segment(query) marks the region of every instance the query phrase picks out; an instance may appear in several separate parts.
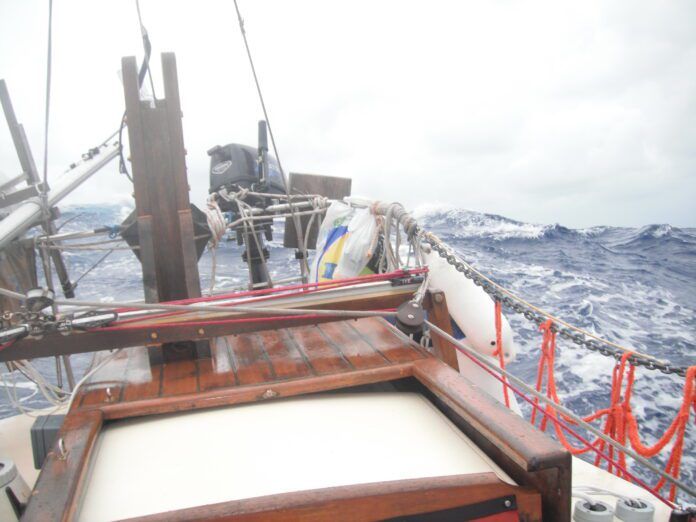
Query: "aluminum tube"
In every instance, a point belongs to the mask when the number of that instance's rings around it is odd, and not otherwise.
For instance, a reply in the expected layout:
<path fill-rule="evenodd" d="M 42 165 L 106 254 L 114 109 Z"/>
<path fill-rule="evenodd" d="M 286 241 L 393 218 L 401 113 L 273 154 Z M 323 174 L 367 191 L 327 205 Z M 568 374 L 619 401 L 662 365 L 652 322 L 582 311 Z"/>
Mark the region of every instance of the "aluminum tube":
<path fill-rule="evenodd" d="M 119 155 L 116 143 L 108 146 L 92 159 L 70 171 L 54 182 L 53 186 L 48 195 L 48 206 L 53 206 L 73 191 L 95 173 Z M 41 202 L 37 196 L 22 203 L 4 219 L 0 223 L 0 250 L 8 245 L 13 239 L 22 234 L 37 222 L 41 218 L 42 210 Z"/>

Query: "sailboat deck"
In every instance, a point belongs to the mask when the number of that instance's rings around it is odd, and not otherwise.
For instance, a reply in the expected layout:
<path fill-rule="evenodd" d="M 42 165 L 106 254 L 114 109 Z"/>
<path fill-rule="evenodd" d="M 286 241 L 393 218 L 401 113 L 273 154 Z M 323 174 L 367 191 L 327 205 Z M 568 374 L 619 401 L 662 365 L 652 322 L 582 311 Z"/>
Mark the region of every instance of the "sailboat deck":
<path fill-rule="evenodd" d="M 170 418 L 159 414 L 223 411 L 233 405 L 250 404 L 341 390 L 416 392 L 422 395 L 520 486 L 509 485 L 496 478 L 492 483 L 479 474 L 391 482 L 293 492 L 195 507 L 181 511 L 179 520 L 195 520 L 207 517 L 211 508 L 224 515 L 220 519 L 249 516 L 258 519 L 292 520 L 309 509 L 328 519 L 349 519 L 359 507 L 365 519 L 374 518 L 374 505 L 387 506 L 390 516 L 456 507 L 478 487 L 482 500 L 517 495 L 523 514 L 530 520 L 540 520 L 539 496 L 529 488 L 538 490 L 547 520 L 566 520 L 570 509 L 570 454 L 544 435 L 381 318 L 366 318 L 217 337 L 212 340 L 210 359 L 182 359 L 150 366 L 149 347 L 126 348 L 117 353 L 79 389 L 57 439 L 47 457 L 35 487 L 36 494 L 24 513 L 28 520 L 73 520 L 80 509 L 94 456 L 104 431 L 124 419 L 128 422 L 140 417 L 146 421 Z M 203 435 L 180 446 L 173 444 L 172 459 L 207 443 Z M 143 520 L 173 520 L 171 511 L 147 517 Z M 322 500 L 327 492 L 338 495 L 339 508 Z M 398 496 L 392 501 L 382 501 L 391 494 Z M 94 363 L 110 354 L 102 352 Z M 530 504 L 521 505 L 524 498 L 532 499 Z M 404 499 L 415 503 L 407 509 Z"/>
<path fill-rule="evenodd" d="M 340 374 L 358 377 L 356 384 L 372 375 L 384 376 L 385 372 L 393 373 L 396 378 L 403 365 L 430 356 L 427 352 L 380 318 L 333 322 L 316 325 L 263 331 L 220 337 L 211 340 L 211 359 L 180 360 L 151 367 L 146 346 L 123 349 L 84 384 L 74 401 L 74 409 L 85 409 L 107 406 L 109 410 L 118 411 L 113 407 L 137 401 L 143 403 L 160 399 L 160 404 L 166 404 L 166 399 L 195 394 L 199 397 L 206 397 L 205 393 L 223 389 L 265 386 L 300 379 L 337 376 L 342 386 L 346 385 Z M 275 397 L 277 392 L 268 387 L 268 398 Z M 108 357 L 109 353 L 102 353 L 99 358 Z"/>

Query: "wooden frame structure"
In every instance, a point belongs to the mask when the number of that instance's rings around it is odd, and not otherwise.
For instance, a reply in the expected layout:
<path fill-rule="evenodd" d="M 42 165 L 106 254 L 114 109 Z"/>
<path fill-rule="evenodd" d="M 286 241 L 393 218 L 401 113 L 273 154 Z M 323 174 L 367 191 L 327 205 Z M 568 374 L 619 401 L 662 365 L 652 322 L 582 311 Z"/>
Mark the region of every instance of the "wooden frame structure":
<path fill-rule="evenodd" d="M 521 486 L 516 488 L 489 477 L 457 476 L 340 487 L 228 502 L 144 517 L 137 520 L 291 520 L 304 513 L 327 519 L 344 520 L 351 514 L 374 520 L 428 513 L 513 496 L 520 513 L 528 520 L 569 520 L 570 506 L 571 457 L 561 446 L 464 379 L 457 372 L 379 318 L 280 329 L 217 338 L 212 344 L 212 359 L 170 361 L 151 367 L 145 347 L 125 350 L 80 391 L 60 433 L 58 442 L 48 455 L 25 515 L 30 520 L 72 520 L 78 513 L 92 452 L 103 423 L 122 419 L 257 402 L 341 389 L 388 384 L 398 390 L 417 391 L 426 397 Z"/>
<path fill-rule="evenodd" d="M 141 263 L 146 302 L 157 302 L 200 297 L 201 293 L 188 184 L 186 169 L 181 110 L 175 57 L 173 53 L 163 53 L 161 57 L 165 98 L 152 101 L 141 99 L 137 64 L 134 56 L 122 59 L 123 80 L 133 175 Z M 148 353 L 157 359 L 172 357 L 210 357 L 210 349 L 207 340 L 200 340 L 166 344 Z"/>

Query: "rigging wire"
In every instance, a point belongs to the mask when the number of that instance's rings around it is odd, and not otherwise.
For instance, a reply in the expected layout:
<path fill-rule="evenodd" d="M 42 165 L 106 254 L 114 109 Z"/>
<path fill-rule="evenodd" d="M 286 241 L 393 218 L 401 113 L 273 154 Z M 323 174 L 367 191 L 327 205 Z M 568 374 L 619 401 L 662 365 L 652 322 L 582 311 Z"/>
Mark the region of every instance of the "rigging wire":
<path fill-rule="evenodd" d="M 285 190 L 287 197 L 290 198 L 289 178 L 285 174 L 278 151 L 271 124 L 264 99 L 262 93 L 259 80 L 253 60 L 244 26 L 244 22 L 238 4 L 237 0 L 233 0 L 239 24 L 240 30 L 244 43 L 251 70 L 268 130 L 275 157 L 280 171 L 283 177 Z M 304 247 L 304 242 L 302 234 L 301 222 L 291 205 L 290 209 L 297 236 L 298 249 L 300 249 L 302 257 L 300 263 L 302 273 L 303 281 L 307 283 L 308 273 L 308 263 L 306 250 L 302 250 Z"/>
<path fill-rule="evenodd" d="M 142 88 L 146 75 L 148 76 L 152 92 L 153 99 L 156 99 L 154 83 L 149 63 L 151 54 L 152 46 L 149 38 L 149 34 L 143 23 L 140 7 L 139 0 L 135 0 L 137 15 L 141 33 L 144 52 L 144 56 L 138 74 L 138 85 L 140 90 Z M 131 175 L 128 171 L 127 164 L 123 152 L 123 129 L 127 126 L 126 111 L 124 110 L 120 125 L 118 131 L 114 134 L 118 134 L 119 160 L 119 172 L 123 174 L 133 183 L 133 179 Z"/>
<path fill-rule="evenodd" d="M 116 250 L 113 249 L 109 250 L 98 260 L 89 268 L 76 280 L 72 283 L 73 289 L 76 288 L 79 282 L 92 271 L 96 268 L 109 256 Z"/>
<path fill-rule="evenodd" d="M 145 51 L 145 56 L 139 75 L 139 84 L 142 88 L 144 77 L 141 78 L 146 70 L 149 80 L 153 98 L 156 98 L 155 88 L 151 71 L 149 64 L 149 60 L 151 52 L 151 45 L 148 32 L 143 23 L 141 13 L 139 0 L 135 0 L 137 14 L 143 40 L 143 44 Z"/>
<path fill-rule="evenodd" d="M 45 108 L 44 135 L 43 168 L 43 189 L 44 197 L 48 192 L 48 187 L 47 183 L 48 175 L 48 168 L 47 164 L 48 158 L 48 145 L 50 106 L 51 83 L 52 69 L 52 22 L 53 0 L 49 0 L 48 13 L 48 27 L 47 50 L 46 75 Z M 48 211 L 45 207 L 43 211 Z"/>
<path fill-rule="evenodd" d="M 449 334 L 430 321 L 426 321 L 426 326 L 453 345 L 457 350 L 467 356 L 475 363 L 493 374 L 500 374 L 495 377 L 535 408 L 542 408 L 531 399 L 514 388 L 511 382 L 518 386 L 528 394 L 543 402 L 594 435 L 619 451 L 623 452 L 661 477 L 680 488 L 684 492 L 696 497 L 696 490 L 677 478 L 671 476 L 637 453 L 606 435 L 600 430 L 587 422 L 562 405 L 555 403 L 518 377 L 506 370 L 501 368 L 495 363 L 488 359 Z M 550 421 L 561 425 L 564 429 L 578 438 L 578 437 L 565 427 L 560 419 L 552 417 Z M 507 378 L 510 382 L 504 383 L 503 377 Z M 539 410 L 542 415 L 546 415 L 545 410 Z M 592 446 L 591 442 L 585 445 Z"/>

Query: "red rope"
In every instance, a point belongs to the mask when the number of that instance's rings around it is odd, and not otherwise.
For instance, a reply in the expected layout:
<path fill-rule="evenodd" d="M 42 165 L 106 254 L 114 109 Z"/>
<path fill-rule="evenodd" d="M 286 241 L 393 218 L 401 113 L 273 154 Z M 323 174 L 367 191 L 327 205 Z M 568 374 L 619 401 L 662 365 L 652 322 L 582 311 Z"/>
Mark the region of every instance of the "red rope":
<path fill-rule="evenodd" d="M 658 490 L 652 488 L 646 483 L 628 471 L 625 466 L 614 460 L 612 456 L 606 454 L 564 422 L 544 409 L 536 402 L 495 372 L 482 363 L 476 358 L 458 346 L 454 345 L 456 349 L 468 357 L 475 363 L 501 382 L 505 387 L 510 389 L 533 407 L 537 411 L 550 419 L 560 430 L 561 428 L 576 438 L 587 447 L 587 449 L 593 451 L 603 458 L 609 461 L 627 477 L 634 482 L 648 491 L 654 496 L 673 509 L 677 507 L 674 503 L 661 495 Z"/>
<path fill-rule="evenodd" d="M 183 322 L 185 323 L 168 323 L 153 325 L 146 325 L 124 326 L 119 325 L 104 327 L 99 327 L 97 331 L 144 330 L 142 329 L 157 330 L 163 328 L 169 328 L 185 326 L 200 327 L 219 325 L 250 323 L 259 323 L 275 321 L 282 321 L 296 319 L 322 319 L 336 317 L 331 315 L 313 314 L 303 314 L 301 315 L 270 316 L 258 317 L 229 319 Z M 391 312 L 396 309 L 389 309 L 373 310 L 377 312 Z"/>
<path fill-rule="evenodd" d="M 495 320 L 496 342 L 496 350 L 493 355 L 498 357 L 499 364 L 502 369 L 505 369 L 505 364 L 502 340 L 502 305 L 500 301 L 496 300 L 495 303 Z M 510 408 L 510 402 L 508 392 L 508 388 L 505 386 L 506 382 L 505 376 L 503 376 L 503 390 L 504 400 L 506 407 Z"/>
<path fill-rule="evenodd" d="M 696 367 L 690 368 L 687 373 L 682 404 L 678 413 L 660 439 L 651 446 L 644 445 L 640 440 L 638 426 L 630 405 L 635 377 L 635 367 L 628 361 L 633 352 L 625 352 L 613 371 L 609 406 L 583 418 L 586 423 L 605 417 L 603 433 L 625 446 L 629 443 L 638 454 L 647 458 L 657 455 L 670 441 L 674 440 L 674 444 L 666 465 L 665 472 L 675 477 L 679 476 L 686 430 L 692 405 L 696 412 L 696 393 L 694 389 L 694 381 L 696 377 Z M 537 375 L 536 390 L 541 393 L 546 376 L 546 397 L 556 404 L 562 404 L 557 393 L 554 371 L 556 339 L 552 321 L 548 320 L 540 326 L 543 336 Z M 590 447 L 579 448 L 572 445 L 556 424 L 555 430 L 561 443 L 574 455 L 584 454 L 594 448 L 602 451 L 607 448 L 609 458 L 603 458 L 598 452 L 594 464 L 599 467 L 603 459 L 607 461 L 607 470 L 623 478 L 631 478 L 626 473 L 626 455 L 597 437 Z M 552 405 L 547 403 L 545 409 L 545 416 L 540 423 L 540 429 L 546 431 L 548 418 L 558 416 Z M 664 487 L 666 480 L 662 477 L 655 487 L 659 491 Z M 676 488 L 673 484 L 670 489 L 670 500 L 676 499 Z M 536 408 L 530 420 L 534 424 L 536 420 Z M 561 413 L 566 422 L 576 424 Z M 539 407 L 539 398 L 534 398 L 534 404 Z M 614 459 L 615 451 L 617 464 Z"/>
<path fill-rule="evenodd" d="M 255 290 L 236 292 L 225 294 L 170 301 L 162 304 L 188 304 L 208 302 L 212 300 L 216 300 L 233 299 L 243 297 L 257 296 L 260 298 L 269 294 L 279 294 L 268 297 L 273 298 L 287 297 L 287 293 L 293 291 L 306 290 L 305 294 L 322 290 L 338 288 L 357 284 L 382 281 L 411 276 L 424 274 L 429 270 L 425 267 L 420 267 L 407 270 L 399 270 L 392 272 L 359 276 L 358 277 L 304 284 L 299 284 Z M 115 311 L 119 313 L 141 310 L 136 308 L 123 308 Z M 235 302 L 228 305 L 233 307 Z"/>

